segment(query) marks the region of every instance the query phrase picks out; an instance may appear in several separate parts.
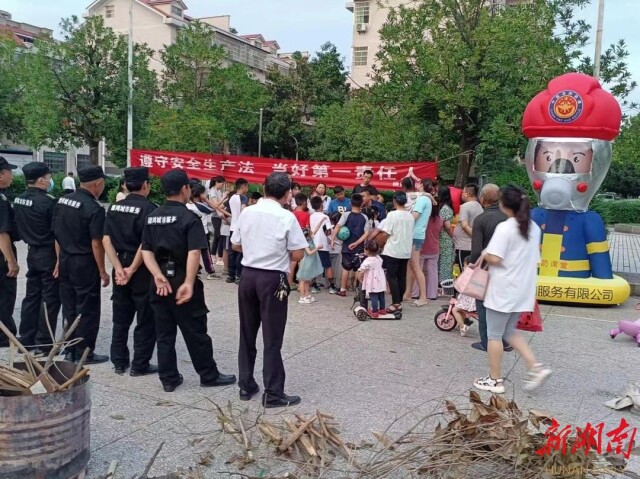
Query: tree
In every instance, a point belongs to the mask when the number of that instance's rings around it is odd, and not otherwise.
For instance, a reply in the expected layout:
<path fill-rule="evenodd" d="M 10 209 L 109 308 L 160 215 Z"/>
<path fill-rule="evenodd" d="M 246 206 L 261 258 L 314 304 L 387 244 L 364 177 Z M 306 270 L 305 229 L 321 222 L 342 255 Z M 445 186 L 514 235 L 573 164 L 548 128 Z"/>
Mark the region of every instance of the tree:
<path fill-rule="evenodd" d="M 208 152 L 230 143 L 239 143 L 248 131 L 258 130 L 258 112 L 266 100 L 265 88 L 251 76 L 245 67 L 237 64 L 225 65 L 226 52 L 222 47 L 214 44 L 215 32 L 207 25 L 197 21 L 180 31 L 176 43 L 169 46 L 160 54 L 165 68 L 161 80 L 160 103 L 155 106 L 143 143 L 147 148 L 189 151 Z"/>
<path fill-rule="evenodd" d="M 601 188 L 602 191 L 609 191 L 618 193 L 623 196 L 640 197 L 640 115 L 635 115 L 623 124 L 620 135 L 613 145 L 613 152 L 612 163 L 607 176 Z"/>
<path fill-rule="evenodd" d="M 490 8 L 487 0 L 421 0 L 416 3 L 390 10 L 387 22 L 380 31 L 382 44 L 375 73 L 374 99 L 389 112 L 407 110 L 428 124 L 422 142 L 434 157 L 443 157 L 455 149 L 459 155 L 455 183 L 459 186 L 465 183 L 475 160 L 484 172 L 492 172 L 514 163 L 510 161 L 525 145 L 520 130 L 520 120 L 527 103 L 555 76 L 581 67 L 588 68 L 589 62 L 580 49 L 586 44 L 589 27 L 585 22 L 574 20 L 573 12 L 589 0 L 538 0 L 507 8 Z M 623 60 L 628 54 L 622 44 L 607 50 L 603 58 L 603 78 L 615 94 L 624 99 L 635 85 L 629 80 L 628 67 Z"/>
<path fill-rule="evenodd" d="M 84 144 L 89 145 L 91 164 L 98 164 L 98 143 L 104 138 L 115 162 L 123 166 L 126 152 L 126 133 L 128 102 L 127 55 L 127 40 L 104 25 L 103 17 L 95 16 L 80 24 L 76 16 L 62 21 L 63 42 L 48 39 L 36 40 L 33 52 L 22 56 L 23 62 L 20 75 L 24 90 L 22 105 L 24 116 L 24 131 L 21 136 L 26 143 L 36 148 L 44 144 L 59 149 L 65 149 L 67 142 L 79 147 Z M 148 62 L 152 52 L 144 45 L 135 45 L 133 64 L 134 88 L 134 130 L 139 134 L 144 126 L 154 95 L 156 80 L 154 73 L 148 69 Z"/>
<path fill-rule="evenodd" d="M 342 58 L 333 44 L 325 43 L 313 58 L 309 59 L 296 52 L 293 56 L 293 66 L 287 74 L 273 69 L 267 74 L 269 99 L 265 112 L 265 153 L 292 158 L 297 152 L 301 155 L 308 155 L 313 145 L 314 136 L 311 131 L 322 109 L 334 105 L 342 105 L 348 97 L 348 87 L 346 83 L 346 72 Z"/>
<path fill-rule="evenodd" d="M 8 139 L 15 139 L 23 129 L 22 117 L 19 107 L 19 99 L 22 94 L 22 90 L 17 72 L 17 67 L 19 51 L 18 45 L 12 38 L 0 36 L 0 82 L 0 139 L 4 133 Z"/>

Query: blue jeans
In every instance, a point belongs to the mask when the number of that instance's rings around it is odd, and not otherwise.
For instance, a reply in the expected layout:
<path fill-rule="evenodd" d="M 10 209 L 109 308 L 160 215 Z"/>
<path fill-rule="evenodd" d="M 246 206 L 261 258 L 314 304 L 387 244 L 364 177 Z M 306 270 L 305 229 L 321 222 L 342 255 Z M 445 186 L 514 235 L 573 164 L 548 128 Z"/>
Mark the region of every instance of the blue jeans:
<path fill-rule="evenodd" d="M 375 293 L 369 292 L 369 298 L 371 305 L 371 310 L 375 312 L 376 311 L 385 310 L 385 292 L 379 292 Z"/>
<path fill-rule="evenodd" d="M 480 336 L 480 340 L 482 345 L 486 351 L 488 343 L 487 326 L 487 321 L 486 308 L 484 305 L 484 301 L 480 300 L 476 300 L 476 308 L 478 315 L 478 327 Z M 503 346 L 507 348 L 508 343 L 503 339 Z"/>

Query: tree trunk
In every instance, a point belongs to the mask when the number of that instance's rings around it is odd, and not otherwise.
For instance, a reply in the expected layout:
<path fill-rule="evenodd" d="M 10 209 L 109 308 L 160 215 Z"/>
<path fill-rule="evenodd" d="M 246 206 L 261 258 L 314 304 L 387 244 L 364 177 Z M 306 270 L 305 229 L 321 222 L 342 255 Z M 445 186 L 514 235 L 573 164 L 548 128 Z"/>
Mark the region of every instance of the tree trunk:
<path fill-rule="evenodd" d="M 463 153 L 459 156 L 459 161 L 455 179 L 454 186 L 458 188 L 463 188 L 467 181 L 470 172 L 473 159 L 473 151 L 469 152 L 470 149 L 462 143 L 461 145 Z"/>
<path fill-rule="evenodd" d="M 97 140 L 89 140 L 88 143 L 89 148 L 90 152 L 90 163 L 93 165 L 99 165 L 99 143 L 101 143 Z"/>

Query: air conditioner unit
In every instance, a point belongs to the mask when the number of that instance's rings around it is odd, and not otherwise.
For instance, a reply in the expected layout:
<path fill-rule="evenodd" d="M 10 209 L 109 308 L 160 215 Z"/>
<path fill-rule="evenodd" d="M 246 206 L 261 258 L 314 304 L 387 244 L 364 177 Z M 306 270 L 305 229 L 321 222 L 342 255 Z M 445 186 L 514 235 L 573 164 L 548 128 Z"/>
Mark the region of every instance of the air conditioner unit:
<path fill-rule="evenodd" d="M 356 24 L 356 31 L 360 33 L 365 33 L 368 29 L 368 25 L 364 23 L 358 23 L 360 24 Z"/>

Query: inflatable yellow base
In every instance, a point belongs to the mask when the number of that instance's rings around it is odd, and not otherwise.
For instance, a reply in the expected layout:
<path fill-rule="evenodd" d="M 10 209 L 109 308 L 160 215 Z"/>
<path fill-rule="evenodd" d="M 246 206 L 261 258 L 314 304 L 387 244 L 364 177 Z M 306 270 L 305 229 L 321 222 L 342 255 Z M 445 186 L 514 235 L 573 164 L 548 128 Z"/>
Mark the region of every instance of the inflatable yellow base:
<path fill-rule="evenodd" d="M 584 278 L 572 278 L 560 277 L 538 276 L 537 287 L 537 297 L 538 301 L 551 302 L 603 305 L 616 305 L 624 303 L 630 297 L 630 285 L 623 278 L 614 275 L 612 279 Z"/>

